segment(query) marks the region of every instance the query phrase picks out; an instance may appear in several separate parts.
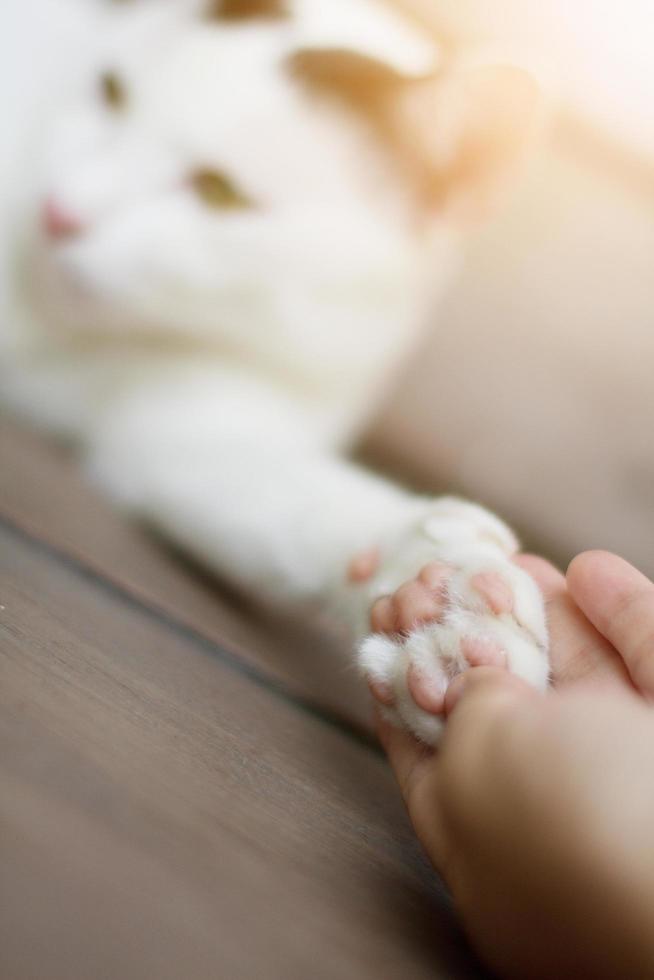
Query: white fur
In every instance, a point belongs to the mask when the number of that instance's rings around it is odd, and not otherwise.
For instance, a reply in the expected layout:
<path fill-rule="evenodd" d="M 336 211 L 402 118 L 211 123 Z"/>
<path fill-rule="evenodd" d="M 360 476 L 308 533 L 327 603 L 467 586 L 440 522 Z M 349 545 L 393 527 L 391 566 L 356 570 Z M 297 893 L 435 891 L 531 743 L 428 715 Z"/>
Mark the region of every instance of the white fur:
<path fill-rule="evenodd" d="M 547 632 L 541 594 L 532 579 L 511 561 L 518 547 L 516 539 L 505 525 L 482 508 L 452 499 L 444 499 L 431 505 L 426 516 L 422 516 L 411 533 L 406 532 L 385 557 L 378 574 L 362 589 L 366 595 L 364 604 L 369 607 L 377 598 L 392 593 L 430 561 L 444 561 L 454 572 L 447 586 L 447 606 L 441 621 L 416 628 L 407 635 L 394 638 L 372 634 L 360 644 L 359 662 L 364 673 L 376 682 L 390 686 L 396 696 L 396 708 L 384 710 L 393 721 L 406 725 L 427 743 L 436 744 L 443 729 L 442 720 L 419 709 L 408 692 L 406 679 L 409 666 L 414 663 L 424 673 L 442 680 L 443 691 L 454 675 L 468 669 L 460 647 L 462 638 L 493 640 L 506 652 L 509 669 L 540 690 L 546 689 L 549 676 Z M 480 573 L 498 573 L 511 589 L 514 602 L 512 614 L 493 615 L 471 584 L 473 578 Z"/>
<path fill-rule="evenodd" d="M 371 598 L 416 571 L 416 560 L 439 556 L 462 570 L 462 598 L 446 639 L 427 630 L 430 655 L 452 656 L 456 637 L 470 627 L 501 632 L 512 654 L 511 668 L 540 684 L 545 674 L 517 625 L 482 622 L 465 604 L 465 574 L 503 559 L 506 531 L 492 516 L 474 512 L 491 537 L 471 536 L 469 515 L 412 496 L 350 465 L 339 456 L 361 429 L 426 320 L 429 307 L 456 265 L 459 234 L 438 210 L 417 219 L 413 194 L 369 129 L 344 108 L 311 97 L 284 69 L 284 62 L 299 46 L 349 47 L 417 77 L 439 65 L 439 46 L 376 0 L 295 0 L 293 20 L 222 25 L 201 20 L 199 0 L 138 0 L 124 5 L 95 0 L 10 0 L 0 20 L 7 48 L 20 50 L 20 28 L 33 50 L 49 51 L 48 63 L 26 90 L 22 59 L 5 60 L 16 72 L 4 90 L 12 100 L 25 91 L 23 113 L 14 113 L 2 144 L 0 214 L 4 231 L 0 379 L 2 400 L 46 428 L 76 439 L 89 471 L 109 493 L 234 582 L 270 601 L 320 599 L 336 618 L 348 618 L 364 634 Z M 370 640 L 364 647 L 368 672 L 395 678 L 403 720 L 425 738 L 434 732 L 403 703 L 402 664 L 427 642 L 421 632 L 401 642 Z M 195 168 L 209 166 L 228 173 L 256 205 L 252 210 L 216 212 L 199 202 L 187 180 Z M 345 585 L 345 568 L 353 551 L 380 543 L 388 556 L 372 590 Z M 57 243 L 45 239 L 39 211 L 46 194 L 83 224 L 83 234 Z M 130 93 L 125 112 L 111 113 L 98 97 L 98 77 L 107 68 L 120 73 Z M 537 596 L 514 569 L 516 595 L 542 634 Z"/>

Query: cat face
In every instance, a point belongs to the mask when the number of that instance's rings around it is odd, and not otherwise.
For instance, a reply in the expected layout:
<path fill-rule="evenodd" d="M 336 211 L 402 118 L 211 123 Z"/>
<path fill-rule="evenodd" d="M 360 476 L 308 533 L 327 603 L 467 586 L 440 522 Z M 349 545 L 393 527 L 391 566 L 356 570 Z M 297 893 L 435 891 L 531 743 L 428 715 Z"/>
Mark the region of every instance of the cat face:
<path fill-rule="evenodd" d="M 453 125 L 451 104 L 440 134 L 430 132 L 429 106 L 438 131 L 437 92 L 448 88 L 433 81 L 438 51 L 371 0 L 329 0 L 301 0 L 289 5 L 273 0 L 222 0 L 209 6 L 184 0 L 134 0 L 122 4 L 98 1 L 97 48 L 90 48 L 77 93 L 68 105 L 55 104 L 46 139 L 38 191 L 40 206 L 40 284 L 53 319 L 93 331 L 170 330 L 203 337 L 220 334 L 246 335 L 253 327 L 310 317 L 324 297 L 336 290 L 356 298 L 379 291 L 414 259 L 426 225 L 437 220 L 447 172 L 453 169 L 468 110 L 463 104 Z M 366 42 L 353 49 L 353 27 Z"/>

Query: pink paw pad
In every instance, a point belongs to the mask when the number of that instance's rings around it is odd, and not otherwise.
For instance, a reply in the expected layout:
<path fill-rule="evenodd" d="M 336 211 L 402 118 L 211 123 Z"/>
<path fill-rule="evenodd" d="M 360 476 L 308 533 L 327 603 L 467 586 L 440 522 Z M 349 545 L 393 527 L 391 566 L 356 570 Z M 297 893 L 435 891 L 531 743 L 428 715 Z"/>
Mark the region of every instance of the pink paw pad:
<path fill-rule="evenodd" d="M 407 675 L 408 690 L 417 706 L 429 714 L 438 715 L 445 712 L 445 699 L 447 688 L 447 683 L 444 677 L 430 674 L 413 664 L 409 668 Z"/>
<path fill-rule="evenodd" d="M 380 552 L 376 547 L 355 556 L 350 562 L 347 569 L 347 580 L 353 584 L 361 584 L 366 582 L 374 575 L 378 568 L 381 560 Z"/>
<path fill-rule="evenodd" d="M 490 572 L 476 574 L 471 581 L 472 586 L 481 596 L 494 614 L 499 615 L 512 612 L 514 607 L 514 597 L 511 587 L 499 573 Z"/>
<path fill-rule="evenodd" d="M 391 685 L 387 683 L 370 679 L 368 683 L 372 695 L 378 702 L 388 707 L 394 707 L 396 699 Z"/>
<path fill-rule="evenodd" d="M 461 652 L 470 667 L 489 666 L 507 668 L 507 654 L 498 643 L 492 640 L 481 637 L 466 637 L 461 642 Z"/>
<path fill-rule="evenodd" d="M 396 611 L 394 602 L 392 596 L 385 596 L 376 601 L 371 612 L 371 625 L 373 632 L 378 633 L 393 634 L 399 632 Z"/>
<path fill-rule="evenodd" d="M 414 580 L 400 587 L 394 595 L 394 601 L 399 629 L 404 632 L 409 632 L 417 626 L 437 620 L 442 615 L 444 603 L 441 595 L 435 592 L 419 580 Z"/>
<path fill-rule="evenodd" d="M 416 705 L 429 714 L 439 715 L 444 713 L 449 679 L 441 674 L 433 674 L 413 663 L 409 668 L 407 675 L 408 690 Z M 461 652 L 470 667 L 488 666 L 505 668 L 508 666 L 506 652 L 495 641 L 481 637 L 467 637 L 461 641 Z"/>
<path fill-rule="evenodd" d="M 426 587 L 433 592 L 442 595 L 448 581 L 452 574 L 452 570 L 448 566 L 438 562 L 431 562 L 422 568 L 418 576 L 418 580 Z"/>
<path fill-rule="evenodd" d="M 373 606 L 371 614 L 371 624 L 374 632 L 391 634 L 401 632 L 409 632 L 417 626 L 437 621 L 441 618 L 445 607 L 445 585 L 451 573 L 447 567 L 438 563 L 431 563 L 422 569 L 418 576 L 401 586 L 393 595 L 380 598 Z"/>

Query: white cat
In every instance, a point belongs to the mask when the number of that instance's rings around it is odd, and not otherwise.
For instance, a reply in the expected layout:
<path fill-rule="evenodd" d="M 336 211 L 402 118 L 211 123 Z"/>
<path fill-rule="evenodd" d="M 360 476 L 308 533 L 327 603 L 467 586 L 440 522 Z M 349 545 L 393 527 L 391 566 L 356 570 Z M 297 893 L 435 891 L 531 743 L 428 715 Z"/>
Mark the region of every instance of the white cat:
<path fill-rule="evenodd" d="M 24 99 L 3 157 L 4 265 L 0 379 L 3 400 L 41 425 L 75 440 L 90 472 L 115 498 L 249 593 L 287 606 L 318 598 L 335 619 L 349 618 L 360 646 L 360 662 L 391 716 L 430 743 L 438 740 L 447 681 L 469 663 L 501 662 L 540 688 L 548 683 L 547 636 L 538 588 L 510 560 L 518 545 L 504 524 L 480 508 L 454 500 L 419 499 L 348 463 L 343 455 L 364 427 L 391 377 L 410 351 L 458 257 L 462 212 L 480 208 L 523 150 L 537 110 L 536 86 L 517 68 L 464 67 L 382 0 L 130 0 L 39 0 L 39 15 L 29 21 L 33 57 Z M 2 15 L 15 25 L 30 5 L 12 0 Z"/>

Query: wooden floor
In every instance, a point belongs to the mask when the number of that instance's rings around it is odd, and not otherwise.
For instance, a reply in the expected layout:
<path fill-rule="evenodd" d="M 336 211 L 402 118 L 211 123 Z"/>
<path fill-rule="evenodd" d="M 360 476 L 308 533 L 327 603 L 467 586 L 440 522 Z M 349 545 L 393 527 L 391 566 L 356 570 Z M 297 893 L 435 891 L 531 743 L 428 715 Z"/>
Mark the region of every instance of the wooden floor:
<path fill-rule="evenodd" d="M 274 623 L 263 624 L 173 554 L 119 516 L 79 479 L 74 466 L 40 439 L 7 422 L 0 424 L 0 973 L 1 980 L 204 980 L 273 980 L 458 978 L 483 976 L 457 930 L 443 893 L 416 846 L 383 758 L 363 729 L 362 698 L 340 694 L 346 669 L 324 642 Z"/>

